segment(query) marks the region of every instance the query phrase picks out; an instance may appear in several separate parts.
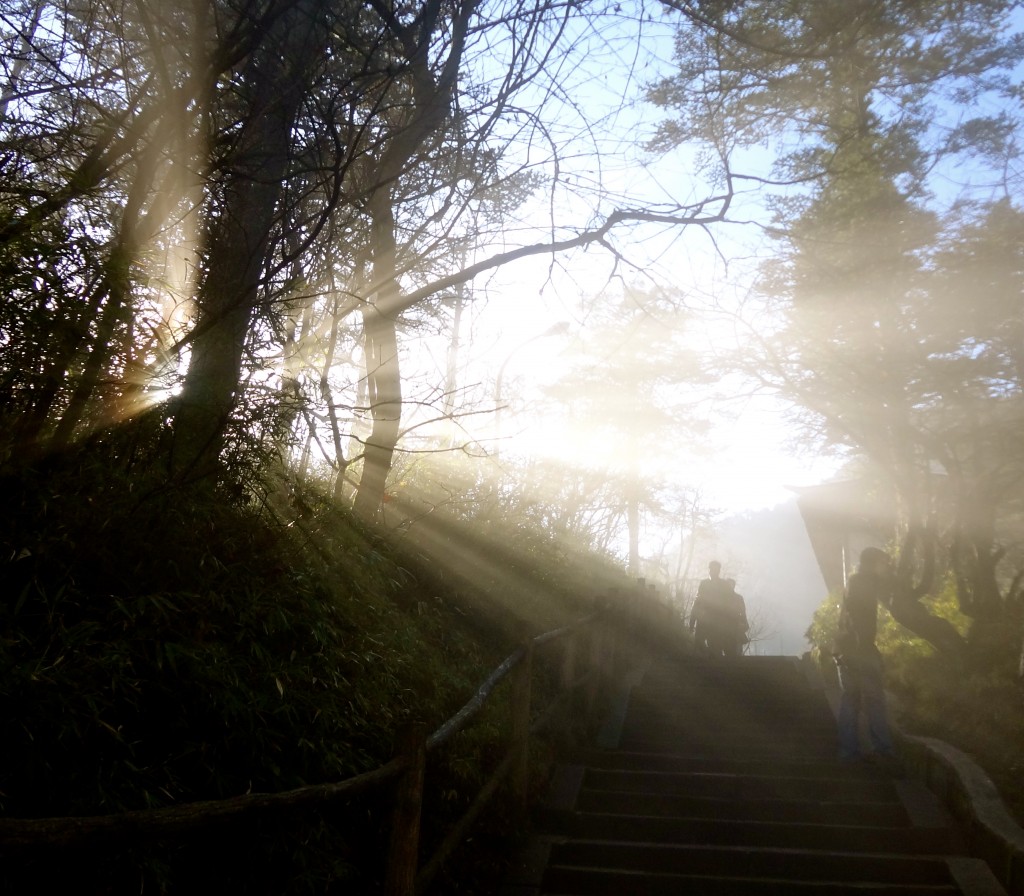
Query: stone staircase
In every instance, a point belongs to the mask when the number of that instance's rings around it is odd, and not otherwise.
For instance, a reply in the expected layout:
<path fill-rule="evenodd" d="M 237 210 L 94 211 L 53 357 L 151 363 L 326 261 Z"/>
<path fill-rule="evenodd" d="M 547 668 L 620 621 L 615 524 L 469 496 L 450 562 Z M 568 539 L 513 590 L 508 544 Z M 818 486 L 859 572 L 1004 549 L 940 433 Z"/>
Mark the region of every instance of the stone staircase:
<path fill-rule="evenodd" d="M 715 661 L 687 658 L 656 664 L 632 689 L 616 730 L 605 732 L 606 748 L 586 753 L 577 764 L 561 766 L 537 821 L 540 832 L 502 896 L 660 896 L 746 894 L 889 894 L 1005 896 L 1005 892 L 984 862 L 968 857 L 950 816 L 922 784 L 871 765 L 843 766 L 836 760 L 835 723 L 824 695 L 794 658 L 745 657 Z"/>

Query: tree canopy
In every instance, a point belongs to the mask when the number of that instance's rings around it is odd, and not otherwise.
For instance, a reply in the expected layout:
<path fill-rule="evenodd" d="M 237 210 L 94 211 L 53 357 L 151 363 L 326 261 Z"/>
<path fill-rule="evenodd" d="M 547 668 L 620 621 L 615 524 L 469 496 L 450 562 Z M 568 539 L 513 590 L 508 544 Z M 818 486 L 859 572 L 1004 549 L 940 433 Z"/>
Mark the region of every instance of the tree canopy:
<path fill-rule="evenodd" d="M 0 653 L 10 684 L 0 688 L 5 739 L 18 752 L 0 796 L 41 811 L 136 807 L 348 774 L 389 749 L 390 726 L 423 694 L 438 715 L 524 618 L 562 625 L 613 563 L 672 584 L 682 613 L 697 543 L 721 522 L 688 459 L 714 454 L 716 415 L 736 394 L 768 394 L 788 407 L 794 442 L 840 461 L 854 491 L 873 497 L 870 538 L 900 553 L 892 617 L 940 650 L 991 674 L 1024 667 L 1024 243 L 1020 141 L 1024 31 L 1019 4 L 1001 0 L 240 0 L 0 0 L 0 485 L 12 509 L 0 526 Z M 766 477 L 768 435 L 746 420 L 747 464 Z M 461 602 L 468 591 L 490 595 L 487 610 Z M 206 756 L 231 769 L 210 779 Z"/>
<path fill-rule="evenodd" d="M 681 71 L 652 86 L 651 99 L 674 113 L 651 145 L 661 148 L 701 132 L 727 162 L 755 145 L 771 149 L 772 171 L 763 175 L 771 218 L 764 223 L 779 251 L 760 268 L 757 288 L 776 311 L 774 331 L 760 334 L 747 367 L 753 376 L 792 400 L 810 434 L 863 460 L 899 506 L 891 522 L 910 534 L 926 527 L 943 549 L 956 578 L 961 610 L 978 620 L 1000 618 L 1021 600 L 1013 568 L 996 575 L 1008 544 L 1019 544 L 1020 465 L 1010 446 L 1019 439 L 1023 393 L 1002 333 L 1017 328 L 1008 304 L 1020 300 L 1019 247 L 1003 228 L 1019 214 L 1018 91 L 1014 74 L 1021 62 L 1022 42 L 1007 5 L 983 3 L 753 3 L 700 5 L 699 27 L 681 29 L 675 48 Z M 916 534 L 904 544 L 906 591 L 912 594 L 910 553 L 923 550 Z M 967 165 L 978 174 L 959 188 L 952 178 Z"/>

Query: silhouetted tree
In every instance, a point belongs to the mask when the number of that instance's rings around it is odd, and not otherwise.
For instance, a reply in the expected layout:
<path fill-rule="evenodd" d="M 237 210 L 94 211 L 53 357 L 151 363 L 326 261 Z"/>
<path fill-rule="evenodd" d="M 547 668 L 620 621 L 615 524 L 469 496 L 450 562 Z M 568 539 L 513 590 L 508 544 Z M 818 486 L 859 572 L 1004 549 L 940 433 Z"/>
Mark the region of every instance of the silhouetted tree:
<path fill-rule="evenodd" d="M 992 340 L 1011 318 L 998 292 L 957 291 L 956 312 L 941 297 L 959 276 L 935 266 L 942 246 L 972 242 L 958 227 L 944 232 L 943 200 L 933 192 L 932 172 L 956 154 L 1003 163 L 1015 154 L 1014 123 L 1005 113 L 987 114 L 982 98 L 1007 94 L 1007 72 L 1020 58 L 1022 40 L 1007 29 L 1006 5 L 968 2 L 752 4 L 686 4 L 687 15 L 699 8 L 700 26 L 681 29 L 676 47 L 681 73 L 654 86 L 650 97 L 677 114 L 663 126 L 655 147 L 672 146 L 682 134 L 700 130 L 723 157 L 758 142 L 776 151 L 771 183 L 772 233 L 782 250 L 778 258 L 762 266 L 759 287 L 778 326 L 756 333 L 750 372 L 802 409 L 805 425 L 822 444 L 848 446 L 883 474 L 905 531 L 917 532 L 936 514 L 946 514 L 945 544 L 958 575 L 961 608 L 976 619 L 1005 604 L 996 583 L 994 522 L 1009 494 L 1020 493 L 1017 463 L 995 447 L 1012 435 L 1012 387 L 1001 381 Z M 912 580 L 906 564 L 898 617 L 941 648 L 956 648 L 959 638 L 929 618 L 916 599 L 932 577 Z M 919 541 L 909 538 L 903 548 L 909 561 Z M 1008 258 L 994 267 L 1006 271 Z"/>

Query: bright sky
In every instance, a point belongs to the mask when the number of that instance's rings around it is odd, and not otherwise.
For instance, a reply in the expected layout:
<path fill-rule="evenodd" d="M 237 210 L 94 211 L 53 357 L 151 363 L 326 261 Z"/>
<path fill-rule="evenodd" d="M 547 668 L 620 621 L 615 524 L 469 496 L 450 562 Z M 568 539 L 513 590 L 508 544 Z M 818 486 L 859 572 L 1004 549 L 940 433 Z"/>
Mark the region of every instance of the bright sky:
<path fill-rule="evenodd" d="M 543 457 L 596 471 L 622 465 L 623 444 L 576 430 L 558 412 L 538 412 L 541 387 L 562 374 L 571 345 L 590 336 L 589 299 L 603 292 L 613 295 L 628 287 L 647 289 L 659 284 L 681 291 L 695 319 L 696 338 L 724 355 L 742 349 L 749 336 L 744 327 L 771 325 L 770 318 L 751 324 L 750 313 L 759 310 L 749 288 L 758 262 L 774 250 L 758 225 L 730 224 L 709 229 L 645 227 L 612 235 L 619 260 L 602 248 L 518 262 L 472 284 L 474 303 L 467 313 L 462 343 L 472 359 L 467 384 L 479 383 L 478 395 L 489 398 L 500 373 L 503 411 L 467 419 L 464 426 L 500 457 Z M 841 461 L 800 445 L 799 432 L 776 399 L 738 383 L 731 391 L 711 384 L 699 407 L 715 424 L 700 446 L 674 444 L 663 467 L 644 457 L 653 478 L 665 477 L 684 487 L 701 489 L 703 507 L 722 511 L 715 531 L 698 539 L 697 568 L 714 555 L 726 562 L 753 610 L 763 610 L 773 637 L 760 648 L 765 652 L 801 652 L 804 632 L 826 591 L 789 487 L 817 485 L 834 477 Z M 552 137 L 561 147 L 558 185 L 520 211 L 520 225 L 505 232 L 510 244 L 535 242 L 602 221 L 613 208 L 649 206 L 675 210 L 715 192 L 698 175 L 694 147 L 682 148 L 658 159 L 644 154 L 643 144 L 653 133 L 660 112 L 639 102 L 623 107 L 621 100 L 671 67 L 671 26 L 656 20 L 638 44 L 626 24 L 603 35 L 580 35 L 591 47 L 556 74 L 564 89 L 560 110 L 552 122 Z M 666 558 L 666 548 L 679 543 L 666 521 L 646 520 L 640 551 L 645 559 Z M 769 219 L 762 198 L 744 194 L 733 205 L 734 218 L 764 222 Z M 733 161 L 750 172 L 767 174 L 771 161 L 766 151 L 747 151 Z M 953 194 L 976 180 L 971 171 L 938 172 Z M 581 126 L 577 107 L 601 121 L 594 131 Z M 543 147 L 533 147 L 531 159 L 543 169 L 547 162 Z M 742 309 L 748 323 L 737 322 Z"/>
<path fill-rule="evenodd" d="M 560 352 L 588 328 L 583 299 L 621 285 L 667 284 L 684 291 L 708 330 L 708 336 L 723 352 L 743 346 L 746 336 L 731 316 L 748 300 L 750 279 L 758 258 L 765 258 L 774 248 L 756 225 L 730 224 L 709 230 L 644 228 L 613 238 L 626 260 L 617 263 L 604 248 L 517 262 L 471 284 L 475 300 L 464 321 L 463 351 L 473 362 L 464 382 L 485 401 L 491 397 L 499 370 L 503 375 L 501 453 L 546 456 L 596 466 L 607 464 L 616 446 L 579 437 L 560 420 L 527 413 L 540 385 L 557 376 Z M 639 87 L 671 69 L 671 19 L 646 23 L 643 40 L 637 41 L 627 22 L 600 35 L 582 33 L 577 44 L 587 51 L 559 59 L 562 69 L 552 72 L 563 88 L 551 124 L 551 138 L 561 145 L 560 185 L 520 211 L 522 230 L 510 226 L 506 234 L 510 244 L 543 240 L 545 228 L 577 228 L 600 221 L 612 208 L 650 203 L 680 207 L 711 192 L 695 173 L 694 148 L 683 148 L 660 158 L 648 157 L 642 147 L 661 113 L 639 101 L 622 107 L 622 96 L 639 96 Z M 683 485 L 702 487 L 710 504 L 732 512 L 770 507 L 792 498 L 787 486 L 812 485 L 832 478 L 840 461 L 795 447 L 795 429 L 769 395 L 743 396 L 739 388 L 730 395 L 708 395 L 706 407 L 716 418 L 709 459 L 695 459 L 680 444 L 675 473 Z M 984 177 L 952 168 L 935 172 L 953 194 L 970 182 L 985 189 Z M 742 196 L 733 209 L 737 219 L 766 221 L 764 205 L 756 196 Z M 492 449 L 497 415 L 484 413 L 464 424 Z M 740 157 L 747 170 L 767 171 L 768 155 L 749 150 Z M 601 125 L 588 131 L 575 110 L 583 109 Z M 569 323 L 568 333 L 537 338 L 559 322 Z M 603 204 L 593 186 L 598 179 L 612 197 Z M 541 144 L 530 158 L 543 168 L 546 148 Z M 953 122 L 961 110 L 950 110 Z"/>
<path fill-rule="evenodd" d="M 473 285 L 474 294 L 485 299 L 471 313 L 481 380 L 493 382 L 501 368 L 509 407 L 504 413 L 502 452 L 552 453 L 600 463 L 612 446 L 582 442 L 555 419 L 531 419 L 522 412 L 536 386 L 557 375 L 558 349 L 587 328 L 583 299 L 619 285 L 665 284 L 683 291 L 706 329 L 706 339 L 725 352 L 743 347 L 745 336 L 733 317 L 748 298 L 756 261 L 773 250 L 757 225 L 730 224 L 709 229 L 644 227 L 613 237 L 626 262 L 616 261 L 602 248 L 516 263 Z M 599 34 L 583 31 L 579 38 L 588 48 L 556 74 L 563 86 L 562 104 L 552 126 L 563 141 L 559 189 L 521 211 L 522 225 L 532 227 L 554 224 L 576 228 L 599 219 L 616 206 L 681 206 L 714 192 L 698 175 L 692 146 L 656 159 L 642 150 L 661 113 L 640 101 L 622 107 L 622 99 L 671 69 L 672 18 L 646 22 L 640 42 L 628 20 Z M 767 507 L 784 501 L 791 495 L 786 486 L 814 484 L 832 477 L 839 461 L 796 449 L 793 428 L 776 401 L 767 396 L 717 395 L 709 390 L 706 409 L 717 419 L 708 460 L 683 459 L 685 446 L 681 446 L 678 474 L 688 484 L 704 487 L 712 501 L 729 510 Z M 753 195 L 738 198 L 733 210 L 736 218 L 767 221 L 763 200 Z M 764 151 L 746 151 L 740 164 L 766 174 L 770 159 Z M 959 190 L 973 175 L 953 168 L 935 175 Z M 557 322 L 568 322 L 570 331 L 562 336 L 537 338 Z M 601 127 L 589 130 L 582 126 L 576 107 L 599 119 Z M 480 420 L 482 439 L 493 421 Z M 605 193 L 591 189 L 599 181 Z M 951 109 L 951 122 L 962 113 Z"/>
<path fill-rule="evenodd" d="M 503 269 L 488 285 L 486 305 L 474 310 L 474 341 L 482 348 L 480 360 L 488 368 L 480 375 L 492 383 L 503 366 L 503 401 L 510 405 L 502 414 L 502 452 L 576 459 L 580 465 L 605 466 L 615 462 L 617 446 L 587 442 L 555 417 L 530 417 L 528 406 L 543 384 L 558 376 L 564 354 L 573 339 L 586 338 L 588 323 L 581 300 L 609 289 L 616 291 L 610 257 L 598 249 L 557 260 L 535 259 Z M 670 473 L 681 485 L 702 487 L 710 504 L 731 512 L 774 506 L 793 498 L 787 486 L 815 484 L 832 477 L 837 461 L 796 450 L 793 430 L 778 402 L 767 395 L 743 394 L 742 388 L 720 396 L 713 385 L 699 408 L 716 422 L 708 438 L 709 456 L 699 459 L 680 444 Z M 714 246 L 703 231 L 694 230 L 673 240 L 654 239 L 651 246 L 630 247 L 634 256 L 655 255 L 648 267 L 623 277 L 630 283 L 643 283 L 643 274 L 691 293 L 698 309 L 695 326 L 708 330 L 698 340 L 712 340 L 720 353 L 743 346 L 743 329 L 718 307 L 710 306 L 711 300 L 725 301 L 747 285 L 727 283 Z M 567 331 L 556 336 L 544 335 L 556 322 L 567 322 Z M 483 418 L 477 423 L 486 430 L 494 422 Z M 747 251 L 737 242 L 732 247 L 741 255 Z M 669 278 L 667 267 L 683 273 Z"/>
<path fill-rule="evenodd" d="M 558 375 L 559 352 L 574 339 L 585 338 L 588 325 L 587 300 L 603 291 L 616 292 L 626 285 L 647 288 L 663 283 L 688 294 L 687 304 L 712 308 L 703 318 L 711 338 L 727 351 L 737 343 L 733 324 L 712 306 L 748 289 L 725 274 L 718 249 L 743 257 L 752 251 L 727 228 L 716 232 L 650 225 L 612 235 L 625 260 L 616 260 L 604 247 L 517 262 L 473 283 L 474 302 L 464 322 L 463 345 L 473 360 L 464 380 L 480 383 L 482 396 L 501 374 L 503 412 L 466 421 L 465 426 L 487 443 L 501 426 L 501 453 L 548 456 L 592 466 L 614 464 L 618 446 L 589 439 L 552 416 L 531 418 L 527 407 L 540 386 Z M 643 86 L 671 68 L 673 17 L 644 21 L 637 40 L 637 23 L 626 19 L 597 33 L 581 22 L 575 48 L 548 73 L 561 93 L 544 108 L 551 138 L 560 145 L 559 186 L 519 211 L 525 237 L 510 225 L 504 236 L 510 243 L 541 240 L 545 225 L 575 229 L 602 219 L 615 208 L 648 206 L 671 211 L 716 192 L 698 176 L 693 147 L 657 159 L 642 149 L 661 112 L 638 100 L 624 104 L 623 97 L 638 97 Z M 671 471 L 685 485 L 705 487 L 711 501 L 731 510 L 768 506 L 788 499 L 787 485 L 819 480 L 825 468 L 818 460 L 794 457 L 788 446 L 791 437 L 774 404 L 763 397 L 745 399 L 741 414 L 735 402 L 709 399 L 702 410 L 719 418 L 709 458 L 696 462 L 681 445 Z M 533 144 L 530 159 L 545 167 L 547 146 Z M 569 326 L 560 336 L 540 336 L 562 321 Z M 761 242 L 759 231 L 742 237 Z"/>
<path fill-rule="evenodd" d="M 767 395 L 756 395 L 730 400 L 709 400 L 704 406 L 717 418 L 708 437 L 709 457 L 698 457 L 681 444 L 675 453 L 675 469 L 666 471 L 681 485 L 699 487 L 705 492 L 707 504 L 732 512 L 770 507 L 791 499 L 793 494 L 787 487 L 817 484 L 832 477 L 837 465 L 836 459 L 798 450 L 793 444 L 794 432 L 778 402 Z M 558 418 L 531 416 L 529 409 L 530 395 L 539 396 L 539 388 L 553 372 L 551 355 L 573 336 L 569 335 L 542 338 L 508 354 L 503 380 L 504 401 L 510 405 L 503 413 L 501 452 L 566 459 L 576 458 L 578 465 L 609 466 L 622 459 L 617 446 L 583 440 Z"/>
<path fill-rule="evenodd" d="M 480 383 L 484 397 L 501 374 L 500 442 L 495 442 L 498 415 L 483 414 L 465 424 L 492 452 L 497 447 L 503 457 L 541 457 L 597 470 L 622 466 L 622 444 L 575 430 L 558 413 L 538 413 L 541 386 L 558 377 L 570 345 L 588 337 L 590 297 L 661 284 L 682 291 L 701 331 L 698 338 L 723 354 L 742 349 L 748 337 L 736 316 L 756 310 L 750 287 L 757 263 L 774 249 L 757 225 L 732 225 L 704 229 L 646 227 L 612 236 L 620 259 L 601 248 L 515 263 L 472 285 L 475 302 L 469 312 L 463 338 L 472 359 L 470 381 Z M 670 462 L 658 470 L 644 457 L 653 477 L 668 476 L 681 486 L 701 489 L 704 507 L 720 509 L 724 518 L 754 514 L 753 522 L 728 518 L 700 546 L 702 564 L 713 554 L 727 562 L 752 604 L 767 608 L 777 632 L 769 651 L 800 652 L 811 615 L 826 593 L 789 487 L 814 485 L 833 478 L 841 461 L 799 446 L 799 433 L 776 399 L 739 384 L 730 391 L 711 385 L 700 407 L 715 423 L 703 441 L 703 458 L 686 443 L 671 446 Z M 528 243 L 550 236 L 602 221 L 613 208 L 648 206 L 677 209 L 714 192 L 697 174 L 693 147 L 658 158 L 646 157 L 642 145 L 653 133 L 659 112 L 639 102 L 617 112 L 622 96 L 655 79 L 671 57 L 671 29 L 654 22 L 634 60 L 626 53 L 631 43 L 624 25 L 618 41 L 594 40 L 597 52 L 575 58 L 587 61 L 564 71 L 565 101 L 553 124 L 562 148 L 559 185 L 520 212 L 522 231 L 510 227 L 507 238 Z M 648 523 L 640 551 L 647 559 L 663 554 L 669 538 L 667 522 Z M 761 198 L 743 195 L 732 208 L 736 218 L 765 222 L 769 218 Z M 590 112 L 608 109 L 599 129 L 587 131 L 574 116 L 574 103 Z M 952 170 L 935 174 L 946 178 L 951 194 L 976 181 L 972 173 Z M 766 154 L 748 151 L 740 157 L 747 170 L 767 174 L 770 161 Z M 608 74 L 635 63 L 631 82 Z M 555 336 L 547 332 L 559 322 L 569 325 Z"/>

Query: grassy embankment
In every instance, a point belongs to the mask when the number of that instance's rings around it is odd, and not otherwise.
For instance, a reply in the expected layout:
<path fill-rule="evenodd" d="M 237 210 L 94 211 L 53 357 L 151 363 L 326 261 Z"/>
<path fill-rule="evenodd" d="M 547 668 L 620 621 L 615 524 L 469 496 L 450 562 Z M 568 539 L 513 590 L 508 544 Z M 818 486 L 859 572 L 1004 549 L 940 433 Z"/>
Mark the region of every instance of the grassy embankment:
<path fill-rule="evenodd" d="M 12 477 L 4 484 L 10 510 L 3 525 L 3 601 L 0 605 L 0 741 L 5 746 L 0 778 L 0 812 L 13 818 L 105 814 L 337 781 L 389 760 L 396 730 L 405 719 L 422 719 L 431 729 L 462 705 L 482 680 L 516 645 L 524 630 L 541 632 L 585 613 L 587 601 L 616 571 L 598 558 L 574 557 L 544 541 L 496 522 L 486 539 L 477 525 L 431 527 L 428 539 L 386 539 L 326 503 L 230 499 L 221 495 L 190 499 L 111 472 L 66 466 Z M 268 814 L 155 843 L 96 845 L 34 860 L 11 856 L 0 871 L 8 892 L 64 887 L 70 892 L 372 893 L 380 879 L 386 828 L 386 801 L 369 796 L 318 811 Z M 497 755 L 507 709 L 501 696 L 474 727 L 431 760 L 424 835 L 428 841 L 470 798 Z M 466 893 L 483 886 L 515 831 L 501 798 L 444 891 Z"/>

